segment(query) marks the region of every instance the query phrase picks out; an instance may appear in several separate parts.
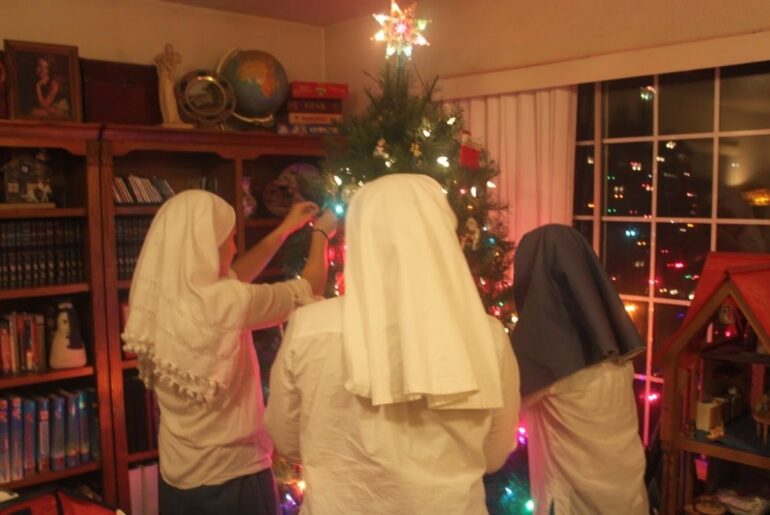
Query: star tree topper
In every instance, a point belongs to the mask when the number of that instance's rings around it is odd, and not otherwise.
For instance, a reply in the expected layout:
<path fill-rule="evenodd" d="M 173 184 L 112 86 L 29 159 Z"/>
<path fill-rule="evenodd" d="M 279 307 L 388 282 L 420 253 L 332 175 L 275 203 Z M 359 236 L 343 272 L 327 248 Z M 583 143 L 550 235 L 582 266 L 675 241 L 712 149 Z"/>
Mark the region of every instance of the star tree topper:
<path fill-rule="evenodd" d="M 402 54 L 411 59 L 413 45 L 430 45 L 422 34 L 428 24 L 428 20 L 415 18 L 415 3 L 403 10 L 398 5 L 395 1 L 391 1 L 391 10 L 390 15 L 384 14 L 373 14 L 374 18 L 382 28 L 371 38 L 377 41 L 383 41 L 387 42 L 386 55 L 387 59 L 394 54 L 398 55 Z"/>

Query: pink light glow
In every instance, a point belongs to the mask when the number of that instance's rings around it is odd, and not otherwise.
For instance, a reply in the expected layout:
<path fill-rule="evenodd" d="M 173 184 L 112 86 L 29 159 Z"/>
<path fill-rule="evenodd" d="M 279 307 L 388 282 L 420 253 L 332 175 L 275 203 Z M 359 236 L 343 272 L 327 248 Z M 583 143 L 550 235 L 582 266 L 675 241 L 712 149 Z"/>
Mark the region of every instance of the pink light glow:
<path fill-rule="evenodd" d="M 658 393 L 652 392 L 654 393 L 650 393 L 647 397 L 647 401 L 651 403 L 656 401 L 659 400 L 660 396 Z"/>
<path fill-rule="evenodd" d="M 524 435 L 526 435 L 527 432 L 525 427 L 523 426 L 519 426 L 518 429 L 519 434 Z"/>
<path fill-rule="evenodd" d="M 406 24 L 402 22 L 403 23 L 399 23 L 396 27 L 396 32 L 400 34 L 404 34 L 406 32 L 407 28 Z"/>

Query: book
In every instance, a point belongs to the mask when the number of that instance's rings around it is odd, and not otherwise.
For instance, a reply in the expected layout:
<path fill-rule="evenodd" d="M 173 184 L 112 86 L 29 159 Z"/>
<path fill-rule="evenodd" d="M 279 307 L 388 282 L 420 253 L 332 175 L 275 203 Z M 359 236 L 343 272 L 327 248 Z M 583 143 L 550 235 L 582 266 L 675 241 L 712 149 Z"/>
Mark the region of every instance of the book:
<path fill-rule="evenodd" d="M 290 84 L 290 98 L 328 98 L 343 99 L 348 96 L 348 84 L 321 82 L 297 81 L 292 81 Z"/>
<path fill-rule="evenodd" d="M 319 113 L 342 114 L 342 100 L 331 98 L 314 98 L 300 99 L 289 99 L 286 103 L 286 112 Z"/>
<path fill-rule="evenodd" d="M 74 393 L 77 395 L 77 399 L 79 422 L 79 443 L 80 463 L 86 463 L 91 460 L 90 441 L 90 414 L 91 410 L 87 390 L 78 390 Z"/>
<path fill-rule="evenodd" d="M 286 117 L 288 123 L 291 124 L 326 125 L 330 125 L 342 123 L 343 119 L 342 114 L 318 113 L 296 112 L 289 112 Z"/>
<path fill-rule="evenodd" d="M 11 395 L 8 399 L 9 409 L 10 441 L 11 481 L 22 479 L 24 474 L 23 435 L 22 398 L 17 395 Z"/>
<path fill-rule="evenodd" d="M 0 483 L 8 483 L 11 479 L 11 467 L 10 444 L 9 406 L 9 402 L 7 398 L 0 398 Z"/>
<path fill-rule="evenodd" d="M 65 398 L 60 395 L 54 394 L 50 396 L 50 456 L 51 470 L 61 470 L 65 469 L 66 463 L 65 455 L 66 439 L 66 403 Z"/>
<path fill-rule="evenodd" d="M 2 366 L 2 374 L 10 374 L 12 371 L 12 359 L 11 342 L 9 322 L 5 317 L 0 320 L 0 363 Z"/>
<path fill-rule="evenodd" d="M 36 411 L 36 403 L 34 399 L 30 398 L 22 398 L 22 405 L 23 429 L 23 469 L 25 477 L 34 474 L 36 470 L 36 438 L 37 434 L 36 427 L 37 418 Z"/>
<path fill-rule="evenodd" d="M 142 513 L 145 515 L 158 515 L 159 511 L 158 473 L 158 464 L 155 463 L 142 466 Z"/>
<path fill-rule="evenodd" d="M 49 471 L 51 467 L 50 460 L 50 400 L 42 395 L 35 398 L 37 413 L 37 431 L 36 446 L 37 450 L 36 463 L 38 472 L 45 472 Z"/>
<path fill-rule="evenodd" d="M 341 134 L 341 128 L 337 125 L 319 125 L 297 124 L 291 124 L 283 122 L 279 122 L 276 126 L 276 133 L 281 134 L 310 135 L 336 135 Z"/>
<path fill-rule="evenodd" d="M 86 392 L 90 410 L 89 423 L 89 431 L 90 441 L 89 445 L 92 459 L 95 461 L 101 461 L 101 454 L 99 416 L 98 396 L 95 388 L 86 388 Z"/>
<path fill-rule="evenodd" d="M 80 419 L 78 401 L 78 396 L 73 392 L 65 390 L 59 390 L 59 394 L 64 398 L 65 408 L 65 462 L 67 468 L 74 467 L 80 465 Z"/>

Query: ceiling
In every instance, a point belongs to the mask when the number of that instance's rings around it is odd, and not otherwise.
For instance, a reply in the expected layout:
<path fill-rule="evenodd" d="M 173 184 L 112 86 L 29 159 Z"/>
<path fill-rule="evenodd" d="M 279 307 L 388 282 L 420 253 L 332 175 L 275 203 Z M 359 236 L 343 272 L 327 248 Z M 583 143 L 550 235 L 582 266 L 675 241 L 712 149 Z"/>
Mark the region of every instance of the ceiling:
<path fill-rule="evenodd" d="M 369 16 L 374 13 L 390 12 L 390 0 L 162 0 L 169 2 L 218 10 L 227 11 L 323 27 L 350 20 Z"/>

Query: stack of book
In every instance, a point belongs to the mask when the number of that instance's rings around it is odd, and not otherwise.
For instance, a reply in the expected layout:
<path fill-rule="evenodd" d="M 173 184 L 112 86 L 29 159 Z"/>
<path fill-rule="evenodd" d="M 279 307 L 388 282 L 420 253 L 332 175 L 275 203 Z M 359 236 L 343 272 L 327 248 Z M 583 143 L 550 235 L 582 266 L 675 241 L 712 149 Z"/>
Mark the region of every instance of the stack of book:
<path fill-rule="evenodd" d="M 46 324 L 44 315 L 40 313 L 14 312 L 0 314 L 0 367 L 3 375 L 11 375 L 20 372 L 40 372 L 47 370 L 46 345 Z"/>
<path fill-rule="evenodd" d="M 83 229 L 83 221 L 71 219 L 43 219 L 39 220 L 0 221 L 0 289 L 24 288 L 47 285 L 78 283 L 84 280 Z"/>
<path fill-rule="evenodd" d="M 126 417 L 126 431 L 128 452 L 132 453 L 145 451 L 158 448 L 157 439 L 160 417 L 157 399 L 154 392 L 145 388 L 143 382 L 136 376 L 127 375 L 124 384 L 124 398 Z"/>
<path fill-rule="evenodd" d="M 116 204 L 159 204 L 176 194 L 165 179 L 154 177 L 150 178 L 131 175 L 124 177 L 117 175 L 113 177 L 113 199 Z"/>
<path fill-rule="evenodd" d="M 159 511 L 158 486 L 158 463 L 153 463 L 132 467 L 129 471 L 130 497 L 131 515 L 158 515 Z"/>
<path fill-rule="evenodd" d="M 118 260 L 117 264 L 118 276 L 120 280 L 124 280 L 131 279 L 145 237 L 152 221 L 152 217 L 117 217 L 115 228 L 116 233 L 115 235 L 117 255 Z"/>
<path fill-rule="evenodd" d="M 282 134 L 313 134 L 320 135 L 339 134 L 342 121 L 342 101 L 348 96 L 348 84 L 294 81 L 290 83 L 290 95 L 283 110 L 278 116 L 277 133 Z"/>
<path fill-rule="evenodd" d="M 101 459 L 101 452 L 99 435 L 97 394 L 94 388 L 64 390 L 32 396 L 22 396 L 12 393 L 0 398 L 0 483 L 19 480 L 38 473 L 61 470 Z"/>

